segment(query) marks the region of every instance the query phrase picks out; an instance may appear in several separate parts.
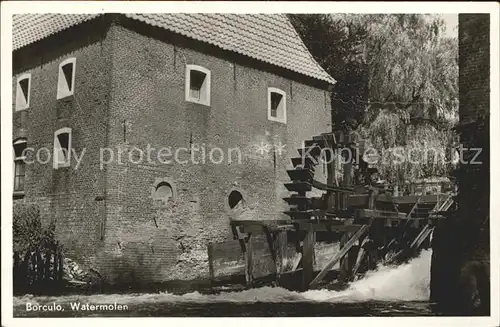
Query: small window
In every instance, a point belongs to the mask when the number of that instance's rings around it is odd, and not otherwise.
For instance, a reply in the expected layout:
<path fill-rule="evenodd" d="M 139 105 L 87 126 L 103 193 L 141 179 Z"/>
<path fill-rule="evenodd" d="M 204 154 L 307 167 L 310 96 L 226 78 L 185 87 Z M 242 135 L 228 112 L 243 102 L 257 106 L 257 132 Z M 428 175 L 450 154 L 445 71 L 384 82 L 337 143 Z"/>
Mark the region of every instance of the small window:
<path fill-rule="evenodd" d="M 195 65 L 186 65 L 186 84 L 185 86 L 186 90 L 185 95 L 186 101 L 193 102 L 205 105 L 210 106 L 210 94 L 211 74 L 209 70 L 203 67 Z"/>
<path fill-rule="evenodd" d="M 159 184 L 158 184 L 155 190 L 154 195 L 154 201 L 163 205 L 167 204 L 172 198 L 173 200 L 173 190 L 170 184 L 163 182 Z"/>
<path fill-rule="evenodd" d="M 54 151 L 53 166 L 55 170 L 62 167 L 69 167 L 71 162 L 71 128 L 63 128 L 55 132 L 54 139 Z"/>
<path fill-rule="evenodd" d="M 61 63 L 59 66 L 58 84 L 57 95 L 57 100 L 74 94 L 74 91 L 76 58 L 69 58 Z"/>
<path fill-rule="evenodd" d="M 17 78 L 16 95 L 16 110 L 21 110 L 26 109 L 29 107 L 30 101 L 30 93 L 31 79 L 31 75 L 29 74 L 24 74 Z"/>
<path fill-rule="evenodd" d="M 243 204 L 243 197 L 241 193 L 237 191 L 233 191 L 229 194 L 228 199 L 229 208 L 234 209 Z"/>
<path fill-rule="evenodd" d="M 24 152 L 27 146 L 26 139 L 21 139 L 14 142 L 14 192 L 24 192 L 25 178 L 25 154 Z"/>
<path fill-rule="evenodd" d="M 268 88 L 268 119 L 274 121 L 280 122 L 282 123 L 286 123 L 286 93 L 276 88 Z"/>

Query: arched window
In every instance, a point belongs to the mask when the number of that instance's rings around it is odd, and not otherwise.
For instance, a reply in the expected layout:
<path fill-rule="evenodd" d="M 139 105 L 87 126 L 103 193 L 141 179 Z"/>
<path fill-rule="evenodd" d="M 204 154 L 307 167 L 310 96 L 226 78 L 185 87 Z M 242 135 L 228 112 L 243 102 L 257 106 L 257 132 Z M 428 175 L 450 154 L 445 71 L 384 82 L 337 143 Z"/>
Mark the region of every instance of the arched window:
<path fill-rule="evenodd" d="M 244 204 L 244 200 L 242 194 L 238 191 L 234 190 L 229 194 L 228 199 L 229 208 L 234 209 Z"/>
<path fill-rule="evenodd" d="M 31 74 L 27 73 L 22 75 L 18 77 L 17 81 L 16 92 L 16 110 L 23 110 L 29 108 L 30 102 L 31 77 Z"/>
<path fill-rule="evenodd" d="M 63 61 L 59 66 L 58 80 L 57 99 L 61 99 L 74 94 L 75 75 L 76 63 L 76 58 L 70 58 Z"/>
<path fill-rule="evenodd" d="M 173 195 L 174 195 L 172 186 L 168 183 L 164 182 L 161 182 L 156 186 L 153 197 L 155 202 L 165 205 L 166 204 L 171 200 L 173 199 Z"/>
<path fill-rule="evenodd" d="M 71 164 L 71 151 L 72 141 L 71 128 L 61 128 L 54 133 L 54 143 L 53 164 L 54 170 L 62 167 L 69 167 Z"/>
<path fill-rule="evenodd" d="M 25 178 L 25 155 L 24 151 L 27 147 L 27 143 L 26 139 L 22 138 L 15 141 L 13 145 L 14 149 L 14 192 L 24 192 Z"/>

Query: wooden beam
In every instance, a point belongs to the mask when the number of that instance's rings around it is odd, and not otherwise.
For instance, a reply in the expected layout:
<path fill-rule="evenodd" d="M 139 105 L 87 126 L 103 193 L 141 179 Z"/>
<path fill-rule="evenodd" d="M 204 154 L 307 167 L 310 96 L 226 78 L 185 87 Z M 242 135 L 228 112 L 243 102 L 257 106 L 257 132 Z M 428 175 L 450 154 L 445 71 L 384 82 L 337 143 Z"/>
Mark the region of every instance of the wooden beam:
<path fill-rule="evenodd" d="M 245 260 L 245 278 L 247 286 L 252 286 L 253 280 L 253 256 L 252 241 L 251 234 L 249 234 L 248 239 L 246 243 Z"/>
<path fill-rule="evenodd" d="M 213 256 L 213 244 L 211 243 L 209 243 L 207 247 L 208 254 L 209 272 L 210 280 L 213 280 L 214 278 Z"/>
<path fill-rule="evenodd" d="M 291 272 L 292 271 L 294 271 L 298 269 L 298 267 L 300 264 L 302 260 L 302 253 L 298 253 L 298 255 L 295 259 L 293 264 Z"/>
<path fill-rule="evenodd" d="M 262 226 L 262 228 L 265 234 L 266 238 L 270 251 L 272 258 L 275 264 L 276 264 L 276 258 L 277 258 L 276 254 L 276 250 L 274 242 L 273 234 L 269 229 L 267 226 Z"/>
<path fill-rule="evenodd" d="M 307 232 L 303 242 L 302 253 L 302 261 L 303 275 L 302 281 L 303 289 L 306 290 L 313 277 L 314 253 L 314 247 L 316 239 L 316 234 L 312 227 L 307 230 Z"/>
<path fill-rule="evenodd" d="M 231 226 L 247 226 L 252 225 L 267 226 L 278 226 L 278 225 L 290 223 L 290 220 L 230 220 Z"/>
<path fill-rule="evenodd" d="M 415 204 L 420 197 L 419 203 L 437 203 L 442 194 L 418 195 L 410 195 L 393 197 L 393 196 L 386 194 L 380 194 L 377 198 L 376 202 L 393 202 L 397 204 Z"/>
<path fill-rule="evenodd" d="M 312 223 L 308 224 L 304 223 L 299 223 L 298 225 L 300 230 L 305 230 L 308 228 L 307 225 L 311 225 L 310 229 L 311 228 L 316 231 L 320 231 L 343 232 L 355 232 L 363 225 L 357 224 L 340 225 L 336 224 L 331 224 L 326 221 L 324 222 Z"/>
<path fill-rule="evenodd" d="M 367 207 L 368 203 L 369 195 L 367 194 L 348 194 L 347 196 L 347 200 L 348 206 L 355 207 Z"/>
<path fill-rule="evenodd" d="M 401 212 L 387 211 L 378 210 L 370 209 L 360 209 L 356 210 L 356 218 L 379 218 L 384 219 L 388 218 L 399 219 L 405 219 L 407 218 L 406 214 Z"/>
<path fill-rule="evenodd" d="M 235 221 L 231 220 L 230 223 L 233 235 L 233 239 L 236 240 L 238 240 L 240 245 L 240 248 L 243 254 L 245 254 L 247 250 L 246 247 L 246 243 L 243 235 L 240 235 L 240 234 L 237 229 L 237 225 L 232 223 Z"/>
<path fill-rule="evenodd" d="M 353 265 L 352 254 L 353 245 L 341 259 L 340 257 L 339 268 L 338 281 L 342 282 L 347 280 L 351 277 L 351 273 Z M 339 247 L 341 250 L 357 230 L 356 231 L 343 233 L 343 234 L 339 242 Z"/>
<path fill-rule="evenodd" d="M 346 243 L 333 259 L 327 264 L 310 284 L 310 287 L 317 285 L 326 275 L 331 268 L 346 254 L 355 243 L 364 233 L 368 231 L 370 225 L 363 225 Z"/>
<path fill-rule="evenodd" d="M 371 209 L 375 209 L 375 207 L 376 199 L 379 193 L 379 190 L 375 189 L 373 189 L 369 191 L 368 204 L 368 208 Z"/>
<path fill-rule="evenodd" d="M 268 226 L 259 224 L 253 225 L 248 224 L 246 225 L 240 226 L 239 228 L 242 233 L 249 233 L 260 234 L 265 233 L 264 228 L 265 228 L 271 232 L 277 232 L 289 230 L 295 230 L 295 226 L 290 224 L 286 225 L 276 226 Z"/>
<path fill-rule="evenodd" d="M 284 229 L 283 231 L 278 231 L 275 236 L 274 241 L 276 252 L 276 272 L 278 281 L 279 283 L 279 276 L 285 272 L 285 262 L 287 258 L 288 246 L 287 237 L 287 233 Z"/>
<path fill-rule="evenodd" d="M 353 268 L 352 275 L 354 277 L 359 269 L 362 261 L 366 253 L 364 249 L 364 246 L 366 242 L 367 242 L 369 238 L 365 238 L 360 246 L 357 257 L 356 262 Z"/>
<path fill-rule="evenodd" d="M 410 245 L 410 249 L 418 249 L 425 240 L 431 233 L 433 228 L 429 225 L 425 225 L 423 228 Z"/>
<path fill-rule="evenodd" d="M 351 187 L 337 187 L 333 185 L 326 184 L 316 180 L 312 180 L 312 186 L 318 189 L 325 191 L 329 191 L 343 193 L 355 193 L 354 189 Z"/>
<path fill-rule="evenodd" d="M 233 236 L 233 239 L 236 240 L 238 239 L 238 232 L 236 226 L 237 226 L 231 218 L 230 220 L 230 224 Z"/>
<path fill-rule="evenodd" d="M 425 239 L 429 236 L 432 231 L 433 227 L 429 225 L 426 225 L 415 238 L 410 245 L 408 249 L 401 250 L 399 251 L 386 262 L 390 264 L 394 262 L 398 259 L 406 252 L 409 250 L 414 250 L 419 248 Z"/>

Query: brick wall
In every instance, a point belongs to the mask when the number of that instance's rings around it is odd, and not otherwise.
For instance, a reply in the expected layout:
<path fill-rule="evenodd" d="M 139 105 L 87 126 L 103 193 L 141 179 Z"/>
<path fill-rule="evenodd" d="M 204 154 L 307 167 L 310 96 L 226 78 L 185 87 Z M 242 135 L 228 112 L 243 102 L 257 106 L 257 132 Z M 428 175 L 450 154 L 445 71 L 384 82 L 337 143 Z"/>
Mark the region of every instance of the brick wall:
<path fill-rule="evenodd" d="M 459 95 L 460 105 L 459 114 L 461 123 L 466 123 L 477 120 L 477 118 L 483 117 L 489 115 L 489 107 L 490 103 L 489 94 L 490 89 L 489 74 L 490 76 L 489 33 L 485 32 L 489 30 L 489 14 L 459 14 L 459 76 L 460 80 L 459 85 Z"/>
<path fill-rule="evenodd" d="M 208 277 L 206 247 L 209 242 L 223 241 L 230 237 L 229 219 L 272 219 L 285 218 L 281 212 L 286 208 L 282 198 L 287 192 L 283 185 L 288 179 L 286 168 L 302 141 L 330 129 L 330 105 L 326 91 L 249 67 L 223 57 L 208 55 L 199 50 L 172 44 L 119 25 L 114 25 L 110 32 L 113 43 L 113 75 L 109 147 L 123 149 L 124 155 L 135 146 L 145 151 L 148 144 L 153 148 L 172 147 L 172 150 L 192 145 L 205 145 L 207 154 L 214 146 L 223 149 L 226 160 L 220 165 L 208 161 L 204 164 L 162 164 L 158 162 L 137 164 L 129 163 L 108 165 L 106 245 L 102 264 L 115 271 L 116 265 L 124 265 L 137 276 L 148 276 L 156 280 L 201 277 Z M 201 65 L 211 71 L 211 103 L 209 107 L 185 101 L 185 64 Z M 278 87 L 287 93 L 287 125 L 267 120 L 267 87 Z M 176 195 L 174 202 L 164 206 L 155 204 L 152 198 L 155 181 L 166 179 L 174 186 Z M 261 142 L 286 144 L 286 152 L 281 156 L 270 153 L 259 155 L 254 147 Z M 232 212 L 228 204 L 228 194 L 235 189 L 242 193 L 245 203 L 243 211 Z M 242 154 L 242 161 L 239 165 L 234 154 L 230 165 L 227 159 L 229 148 L 239 148 Z M 197 271 L 183 268 L 192 264 L 190 260 L 196 261 Z M 189 160 L 189 154 L 182 152 L 181 160 Z M 124 254 L 135 251 L 139 253 L 132 256 Z M 141 259 L 147 264 L 137 265 Z"/>
<path fill-rule="evenodd" d="M 460 14 L 459 19 L 459 55 L 460 121 L 459 135 L 462 145 L 466 148 L 482 149 L 468 151 L 465 156 L 471 163 L 461 164 L 457 172 L 457 178 L 459 193 L 457 198 L 462 218 L 472 223 L 479 225 L 489 214 L 489 122 L 490 100 L 490 82 L 489 75 L 490 71 L 489 30 L 489 14 Z M 476 162 L 481 162 L 481 164 L 472 164 L 472 159 Z"/>
<path fill-rule="evenodd" d="M 447 314 L 455 315 L 474 314 L 489 315 L 490 294 L 489 275 L 489 198 L 490 194 L 489 183 L 490 176 L 489 163 L 489 114 L 490 88 L 489 73 L 490 69 L 489 32 L 489 14 L 459 14 L 459 112 L 460 122 L 458 128 L 461 143 L 465 149 L 476 149 L 464 152 L 463 158 L 470 163 L 461 163 L 455 173 L 458 189 L 456 200 L 458 208 L 454 215 L 438 223 L 433 233 L 433 253 L 431 269 L 431 301 L 437 302 Z M 472 164 L 472 159 L 482 164 Z M 481 149 L 477 157 L 477 149 Z"/>
<path fill-rule="evenodd" d="M 100 204 L 94 199 L 104 193 L 103 176 L 99 169 L 99 148 L 106 145 L 106 119 L 109 96 L 109 64 L 106 59 L 107 45 L 100 20 L 90 24 L 86 24 L 54 38 L 20 50 L 14 53 L 13 100 L 13 138 L 27 137 L 27 146 L 35 150 L 28 153 L 28 160 L 35 160 L 37 150 L 44 148 L 39 158 L 44 162 L 52 157 L 54 132 L 63 127 L 72 127 L 72 146 L 79 155 L 85 150 L 84 159 L 76 170 L 76 160 L 72 159 L 70 168 L 53 169 L 52 160 L 44 164 L 36 163 L 26 165 L 25 197 L 17 201 L 37 204 L 41 207 L 42 220 L 44 224 L 55 218 L 58 238 L 63 242 L 69 256 L 76 257 L 85 264 L 91 264 L 100 245 Z M 59 63 L 71 57 L 76 57 L 75 96 L 56 100 Z M 30 107 L 22 111 L 15 111 L 16 78 L 22 73 L 31 73 L 31 92 Z M 86 37 L 75 38 L 84 33 Z"/>
<path fill-rule="evenodd" d="M 25 201 L 41 204 L 45 219 L 57 218 L 57 234 L 68 249 L 68 254 L 84 266 L 93 265 L 109 282 L 142 282 L 178 279 L 208 278 L 207 244 L 230 239 L 229 219 L 272 219 L 287 218 L 281 213 L 287 206 L 281 198 L 288 194 L 282 183 L 288 181 L 286 170 L 304 140 L 330 130 L 330 98 L 327 91 L 271 72 L 252 63 L 221 54 L 215 55 L 199 44 L 189 45 L 148 33 L 151 28 L 138 28 L 106 19 L 94 21 L 47 39 L 44 46 L 23 48 L 16 54 L 14 84 L 19 73 L 32 72 L 31 107 L 23 112 L 14 112 L 14 136 L 25 133 L 28 138 L 28 146 L 53 148 L 53 132 L 61 127 L 71 127 L 73 131 L 73 146 L 79 154 L 85 146 L 86 151 L 79 169 L 69 168 L 54 170 L 51 162 L 46 165 L 32 165 L 27 168 Z M 180 147 L 189 148 L 191 144 L 204 146 L 207 154 L 215 147 L 222 148 L 225 158 L 223 163 L 188 164 L 151 162 L 139 161 L 137 149 L 130 158 L 128 153 L 135 148 L 146 151 L 148 146 L 158 149 L 170 146 L 173 151 Z M 185 64 L 198 64 L 211 70 L 211 103 L 209 107 L 184 101 Z M 75 96 L 56 101 L 58 63 L 71 56 L 76 56 Z M 267 120 L 267 87 L 277 87 L 286 92 L 287 125 Z M 174 200 L 166 204 L 155 203 L 153 199 L 154 187 L 160 181 L 167 181 L 174 187 Z M 273 152 L 258 154 L 255 146 L 262 142 L 287 145 L 282 155 Z M 233 189 L 243 193 L 244 206 L 236 211 L 229 208 L 228 195 Z M 100 166 L 100 150 L 108 147 L 116 157 L 109 164 Z M 227 157 L 229 148 L 238 148 L 242 155 L 241 165 L 233 149 L 232 163 L 228 163 Z M 183 151 L 179 159 L 190 160 L 190 154 Z M 325 180 L 320 171 L 318 179 Z M 117 158 L 120 151 L 122 160 Z"/>
<path fill-rule="evenodd" d="M 461 143 L 467 148 L 482 149 L 474 161 L 482 163 L 477 165 L 468 164 L 460 166 L 457 172 L 458 187 L 459 191 L 457 199 L 459 206 L 459 217 L 466 225 L 468 240 L 468 245 L 465 249 L 462 264 L 462 275 L 467 280 L 472 276 L 476 278 L 481 298 L 481 307 L 484 312 L 489 311 L 489 290 L 490 238 L 489 226 L 490 206 L 490 158 L 489 151 L 490 147 L 489 126 L 490 102 L 490 18 L 488 14 L 463 14 L 459 16 L 460 54 L 460 76 L 459 80 L 460 90 L 460 123 L 464 126 L 459 130 Z M 477 154 L 477 150 L 468 152 L 468 158 Z"/>

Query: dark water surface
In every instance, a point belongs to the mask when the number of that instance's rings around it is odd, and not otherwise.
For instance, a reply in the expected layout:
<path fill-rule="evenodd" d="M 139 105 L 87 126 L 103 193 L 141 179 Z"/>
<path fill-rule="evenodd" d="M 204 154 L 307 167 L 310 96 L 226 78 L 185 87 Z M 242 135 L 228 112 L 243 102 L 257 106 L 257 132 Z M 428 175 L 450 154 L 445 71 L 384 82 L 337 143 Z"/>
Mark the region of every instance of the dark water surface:
<path fill-rule="evenodd" d="M 128 310 L 122 311 L 72 311 L 69 307 L 61 312 L 27 312 L 23 306 L 15 307 L 14 316 L 21 317 L 114 317 L 118 316 L 139 317 L 309 317 L 331 317 L 382 316 L 434 316 L 438 314 L 432 312 L 431 305 L 427 302 L 369 302 L 347 303 L 316 303 L 306 302 L 284 303 L 222 303 L 153 303 L 129 305 Z"/>

